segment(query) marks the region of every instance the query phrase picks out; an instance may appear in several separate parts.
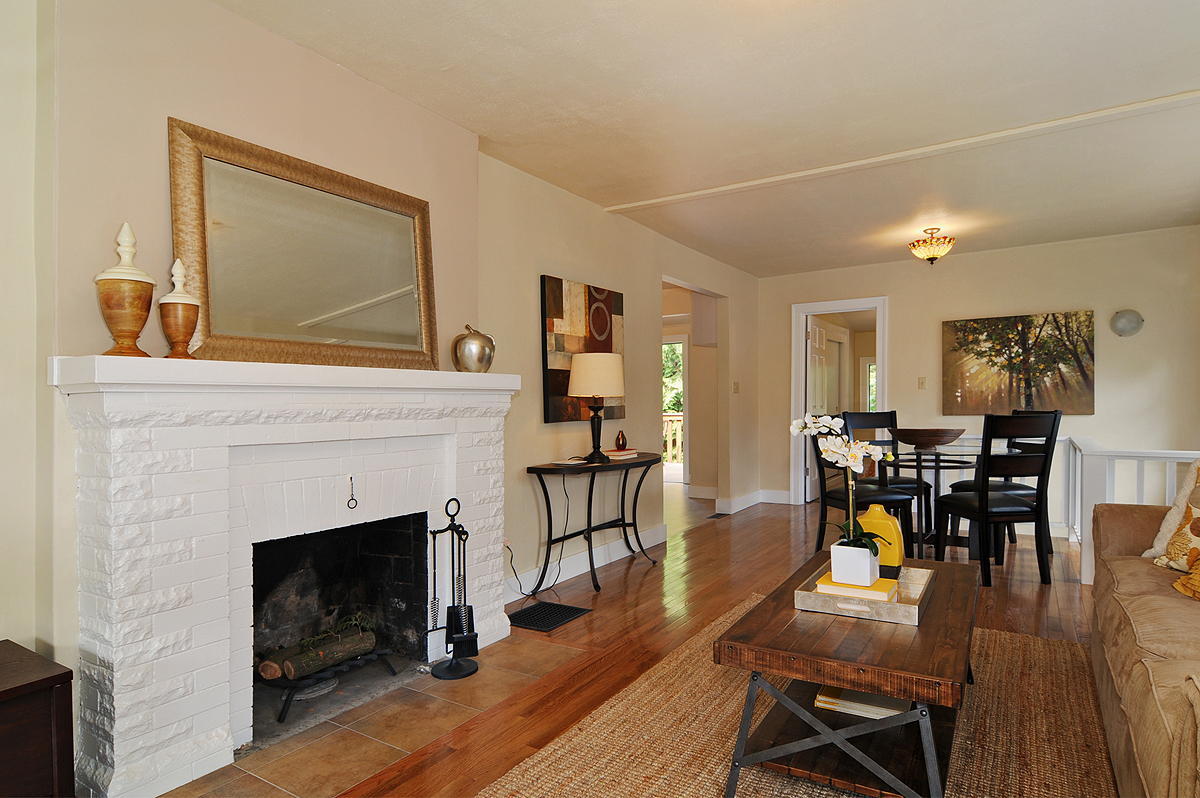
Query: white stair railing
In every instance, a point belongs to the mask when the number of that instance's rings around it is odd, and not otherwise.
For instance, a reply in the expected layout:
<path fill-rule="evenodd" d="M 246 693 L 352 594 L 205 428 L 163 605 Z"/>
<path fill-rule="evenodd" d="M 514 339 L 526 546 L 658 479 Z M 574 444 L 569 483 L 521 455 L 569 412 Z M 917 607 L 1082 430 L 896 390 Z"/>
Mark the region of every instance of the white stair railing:
<path fill-rule="evenodd" d="M 1099 503 L 1167 504 L 1173 501 L 1177 490 L 1178 476 L 1182 466 L 1200 458 L 1200 451 L 1176 450 L 1109 450 L 1090 437 L 1065 438 L 1068 445 L 1065 476 L 1067 481 L 1066 525 L 1077 534 L 1081 547 L 1081 583 L 1090 585 L 1094 582 L 1095 564 L 1091 525 L 1093 507 Z"/>

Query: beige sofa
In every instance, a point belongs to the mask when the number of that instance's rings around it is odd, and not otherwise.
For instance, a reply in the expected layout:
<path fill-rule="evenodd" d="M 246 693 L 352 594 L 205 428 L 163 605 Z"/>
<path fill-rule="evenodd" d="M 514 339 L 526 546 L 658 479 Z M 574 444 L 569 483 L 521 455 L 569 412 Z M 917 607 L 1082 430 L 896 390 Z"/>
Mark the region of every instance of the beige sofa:
<path fill-rule="evenodd" d="M 1172 585 L 1182 574 L 1153 564 L 1150 559 L 1139 556 L 1152 544 L 1168 507 L 1105 504 L 1095 506 L 1093 518 L 1096 570 L 1093 591 L 1092 663 L 1118 791 L 1123 796 L 1200 796 L 1197 729 L 1200 712 L 1200 602 L 1178 592 Z"/>

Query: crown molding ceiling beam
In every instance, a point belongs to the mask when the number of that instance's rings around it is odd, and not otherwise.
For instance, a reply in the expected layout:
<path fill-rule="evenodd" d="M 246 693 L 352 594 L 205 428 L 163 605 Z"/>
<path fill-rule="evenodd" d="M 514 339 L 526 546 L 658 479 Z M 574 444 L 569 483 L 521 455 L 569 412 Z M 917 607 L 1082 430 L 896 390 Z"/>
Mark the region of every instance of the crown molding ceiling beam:
<path fill-rule="evenodd" d="M 1118 120 L 1134 116 L 1188 106 L 1200 102 L 1200 89 L 1155 98 L 1014 128 L 842 163 L 661 197 L 606 207 L 606 212 L 619 214 L 794 183 L 961 151 Z"/>

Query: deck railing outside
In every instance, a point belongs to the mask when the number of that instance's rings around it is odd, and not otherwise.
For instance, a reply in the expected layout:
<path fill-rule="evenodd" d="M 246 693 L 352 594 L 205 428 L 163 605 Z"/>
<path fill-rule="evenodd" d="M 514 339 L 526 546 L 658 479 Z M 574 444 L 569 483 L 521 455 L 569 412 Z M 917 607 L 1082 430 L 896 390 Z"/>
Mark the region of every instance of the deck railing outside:
<path fill-rule="evenodd" d="M 670 463 L 682 463 L 684 442 L 683 431 L 683 413 L 663 413 L 663 462 Z"/>

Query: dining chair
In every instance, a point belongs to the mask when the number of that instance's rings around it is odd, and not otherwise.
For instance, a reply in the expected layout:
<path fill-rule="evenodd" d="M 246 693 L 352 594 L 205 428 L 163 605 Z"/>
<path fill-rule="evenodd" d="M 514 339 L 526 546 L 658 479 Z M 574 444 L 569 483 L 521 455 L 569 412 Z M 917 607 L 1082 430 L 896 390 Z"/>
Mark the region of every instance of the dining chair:
<path fill-rule="evenodd" d="M 888 513 L 899 517 L 905 547 L 905 556 L 914 556 L 913 535 L 912 495 L 899 489 L 867 484 L 856 478 L 855 483 L 855 513 L 867 510 L 871 504 L 881 504 Z M 844 469 L 835 466 L 822 458 L 818 440 L 819 436 L 810 436 L 812 449 L 817 470 L 820 501 L 816 551 L 820 552 L 823 547 L 829 507 L 841 509 L 850 517 L 848 490 L 845 484 L 830 487 L 831 475 L 844 475 Z"/>
<path fill-rule="evenodd" d="M 1007 540 L 1004 533 L 1006 524 L 1031 523 L 1035 524 L 1035 542 L 1040 577 L 1043 584 L 1051 584 L 1049 561 L 1051 546 L 1047 507 L 1047 489 L 1061 412 L 1003 415 L 984 415 L 983 441 L 976 468 L 977 481 L 974 492 L 946 493 L 936 499 L 936 558 L 944 560 L 946 532 L 951 518 L 965 518 L 973 522 L 972 531 L 977 535 L 983 586 L 991 586 L 991 563 L 994 545 L 997 566 L 1003 564 L 1003 553 Z M 1035 477 L 1033 498 L 989 490 L 992 479 Z M 1017 439 L 1032 446 L 1030 451 L 992 451 L 993 442 L 1001 439 Z"/>
<path fill-rule="evenodd" d="M 1000 492 L 1031 499 L 1036 497 L 1036 486 L 1023 482 L 1016 482 L 1012 478 L 991 480 L 989 487 L 990 492 Z M 1011 451 L 1020 451 L 1028 453 L 1036 453 L 1042 449 L 1041 444 L 1036 441 L 1027 441 L 1011 438 L 1007 442 L 1007 448 Z M 976 477 L 953 482 L 949 487 L 950 492 L 975 492 L 977 488 Z M 1012 415 L 1062 414 L 1062 410 L 1029 410 L 1013 409 Z M 1008 523 L 1007 528 L 1009 542 L 1016 544 L 1017 540 L 1014 525 Z M 1002 564 L 1002 557 L 997 564 Z M 956 526 L 954 533 L 958 531 Z"/>
<path fill-rule="evenodd" d="M 882 462 L 878 464 L 878 476 L 855 480 L 856 484 L 860 484 L 897 489 L 915 497 L 919 495 L 924 503 L 925 516 L 931 526 L 927 531 L 932 531 L 932 486 L 925 480 L 919 489 L 916 477 L 895 473 L 889 474 L 886 466 Z M 899 428 L 897 412 L 893 411 L 864 412 L 848 411 L 842 413 L 845 434 L 852 439 L 858 438 L 855 433 L 870 430 L 876 435 L 883 434 L 890 428 Z M 871 440 L 864 439 L 869 443 L 881 447 L 886 452 L 898 457 L 898 442 L 889 436 Z"/>

